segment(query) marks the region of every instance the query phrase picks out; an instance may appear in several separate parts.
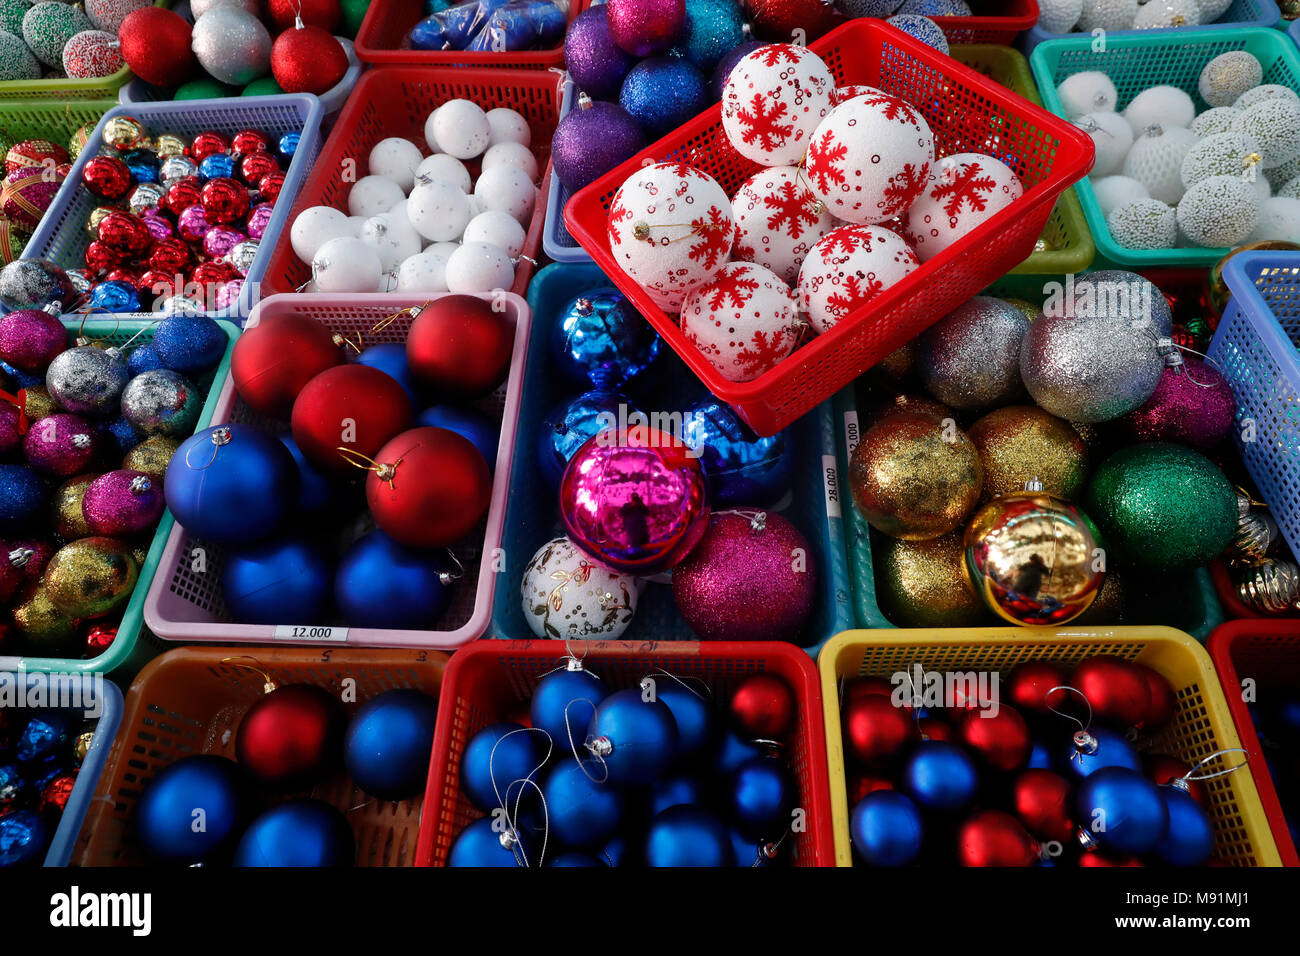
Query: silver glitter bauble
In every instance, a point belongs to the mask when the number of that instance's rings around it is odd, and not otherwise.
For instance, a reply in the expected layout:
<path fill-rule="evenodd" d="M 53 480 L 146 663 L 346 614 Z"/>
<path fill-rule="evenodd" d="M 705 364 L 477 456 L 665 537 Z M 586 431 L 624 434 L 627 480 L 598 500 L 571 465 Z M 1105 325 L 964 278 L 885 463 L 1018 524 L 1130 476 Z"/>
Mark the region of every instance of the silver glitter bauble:
<path fill-rule="evenodd" d="M 60 267 L 49 260 L 37 258 L 15 259 L 0 269 L 0 302 L 10 311 L 29 309 L 40 309 L 51 304 L 60 304 L 64 311 L 71 311 L 77 297 L 67 273 Z"/>
<path fill-rule="evenodd" d="M 129 379 L 129 372 L 120 352 L 92 346 L 79 346 L 61 353 L 50 364 L 46 373 L 46 386 L 52 398 L 66 411 L 98 417 L 108 417 L 117 413 L 121 395 Z"/>
<path fill-rule="evenodd" d="M 198 166 L 193 160 L 186 156 L 169 156 L 161 163 L 159 174 L 162 182 L 165 187 L 181 179 L 198 174 Z"/>
<path fill-rule="evenodd" d="M 146 436 L 161 435 L 171 437 L 186 437 L 194 431 L 202 408 L 199 392 L 187 378 L 171 369 L 157 369 L 140 374 L 129 381 L 121 396 L 121 413 L 139 433 Z"/>
<path fill-rule="evenodd" d="M 221 4 L 211 8 L 196 20 L 192 35 L 192 49 L 199 62 L 212 77 L 221 82 L 238 86 L 243 86 L 269 73 L 272 40 L 266 28 L 256 16 L 236 4 Z"/>
<path fill-rule="evenodd" d="M 259 13 L 260 0 L 191 0 L 190 7 L 190 13 L 193 20 L 197 21 L 214 8 L 220 5 L 233 5 L 241 8 L 250 13 L 255 14 Z"/>
<path fill-rule="evenodd" d="M 245 240 L 235 245 L 231 250 L 228 256 L 230 262 L 240 276 L 246 276 L 252 267 L 258 253 L 260 244 L 258 240 Z"/>
<path fill-rule="evenodd" d="M 955 310 L 921 336 L 917 358 L 917 368 L 927 389 L 936 399 L 955 409 L 973 409 L 1008 404 L 1022 392 L 1019 358 L 1022 340 L 1031 324 L 1019 309 L 997 298 L 977 296 Z"/>
<path fill-rule="evenodd" d="M 166 193 L 165 187 L 161 183 L 146 182 L 138 185 L 131 194 L 129 200 L 129 208 L 132 213 L 138 216 L 150 209 L 157 208 Z"/>
<path fill-rule="evenodd" d="M 1173 323 L 1172 311 L 1167 299 L 1156 285 L 1138 274 L 1122 270 L 1102 270 L 1073 278 L 1062 286 L 1059 296 L 1049 296 L 1043 307 L 1044 315 L 1088 319 L 1111 319 L 1150 324 L 1160 336 L 1171 336 Z"/>

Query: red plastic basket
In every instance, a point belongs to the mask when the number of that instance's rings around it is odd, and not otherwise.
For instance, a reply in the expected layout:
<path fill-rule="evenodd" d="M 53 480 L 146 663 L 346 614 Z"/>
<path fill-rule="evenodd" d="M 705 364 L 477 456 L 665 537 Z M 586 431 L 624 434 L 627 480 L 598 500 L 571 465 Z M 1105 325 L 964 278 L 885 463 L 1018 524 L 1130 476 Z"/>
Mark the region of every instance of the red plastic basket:
<path fill-rule="evenodd" d="M 1038 21 L 1039 9 L 1036 0 L 986 0 L 971 4 L 975 15 L 967 17 L 931 17 L 951 44 L 987 44 L 1010 45 L 1017 36 L 1035 25 Z M 983 10 L 997 11 L 982 15 Z"/>
<path fill-rule="evenodd" d="M 728 382 L 686 338 L 676 323 L 618 266 L 608 247 L 607 210 L 618 188 L 639 166 L 656 161 L 687 162 L 713 176 L 731 196 L 756 166 L 729 158 L 735 151 L 713 149 L 723 134 L 718 104 L 575 194 L 564 212 L 569 231 L 715 395 L 733 406 L 760 436 L 776 433 L 1025 259 L 1031 253 L 1059 195 L 1090 168 L 1094 149 L 1088 135 L 989 79 L 876 19 L 851 21 L 809 46 L 824 59 L 840 84 L 868 84 L 902 97 L 923 113 L 935 135 L 937 153 L 979 152 L 995 154 L 1015 170 L 1027 187 L 1024 195 L 934 258 L 753 382 Z"/>
<path fill-rule="evenodd" d="M 588 644 L 585 664 L 615 688 L 635 687 L 640 679 L 660 668 L 680 678 L 702 677 L 721 700 L 740 679 L 762 672 L 780 677 L 795 693 L 798 714 L 784 754 L 799 788 L 799 806 L 805 810 L 806 829 L 787 840 L 795 866 L 834 866 L 833 831 L 821 693 L 816 666 L 804 650 L 786 643 L 681 642 L 641 643 L 611 641 Z M 459 782 L 461 757 L 469 739 L 487 724 L 511 718 L 530 697 L 540 675 L 554 669 L 567 652 L 564 641 L 482 641 L 456 651 L 443 677 L 429 779 L 422 813 L 415 865 L 444 867 L 452 842 L 465 826 L 482 815 L 462 793 Z"/>
<path fill-rule="evenodd" d="M 1290 834 L 1273 781 L 1262 755 L 1260 742 L 1252 719 L 1240 689 L 1242 678 L 1254 678 L 1266 694 L 1271 686 L 1295 687 L 1300 680 L 1300 623 L 1284 620 L 1237 620 L 1221 625 L 1210 637 L 1208 648 L 1219 678 L 1243 748 L 1250 753 L 1249 766 L 1284 866 L 1300 866 L 1300 856 Z"/>
<path fill-rule="evenodd" d="M 400 66 L 368 71 L 362 75 L 337 120 L 288 216 L 290 224 L 302 210 L 319 204 L 347 209 L 347 196 L 353 182 L 366 174 L 370 149 L 385 137 L 403 136 L 425 149 L 424 123 L 432 109 L 451 98 L 467 98 L 485 108 L 507 107 L 519 111 L 530 123 L 532 148 L 545 172 L 511 292 L 524 296 L 541 246 L 550 171 L 550 144 L 559 116 L 562 76 L 547 72 L 464 68 Z M 299 259 L 288 242 L 281 242 L 274 251 L 263 280 L 262 295 L 294 292 L 310 278 L 310 267 Z M 372 4 L 372 13 L 383 4 Z"/>

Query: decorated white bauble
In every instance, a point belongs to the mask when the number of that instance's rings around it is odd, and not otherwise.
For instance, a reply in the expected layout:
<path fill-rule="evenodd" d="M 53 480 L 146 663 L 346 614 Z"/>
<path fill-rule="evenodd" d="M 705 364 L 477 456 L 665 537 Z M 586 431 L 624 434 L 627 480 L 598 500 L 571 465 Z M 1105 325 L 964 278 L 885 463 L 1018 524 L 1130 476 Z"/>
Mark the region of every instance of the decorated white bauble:
<path fill-rule="evenodd" d="M 859 96 L 835 107 L 815 129 L 807 153 L 803 174 L 814 194 L 825 203 L 833 217 L 850 222 L 873 225 L 900 216 L 921 195 L 934 158 L 934 136 L 926 120 L 904 100 L 882 93 Z"/>
<path fill-rule="evenodd" d="M 1255 228 L 1258 216 L 1258 196 L 1252 183 L 1239 176 L 1213 176 L 1202 180 L 1189 187 L 1177 206 L 1178 225 L 1189 238 L 1199 245 L 1213 248 L 1233 246 L 1244 241 Z"/>
<path fill-rule="evenodd" d="M 1263 78 L 1263 69 L 1258 59 L 1246 50 L 1224 52 L 1211 60 L 1202 70 L 1198 80 L 1198 90 L 1203 100 L 1211 107 L 1230 107 L 1244 92 L 1259 85 Z"/>
<path fill-rule="evenodd" d="M 1189 128 L 1199 136 L 1206 137 L 1230 131 L 1234 120 L 1242 111 L 1233 106 L 1222 106 L 1206 110 L 1197 115 Z"/>
<path fill-rule="evenodd" d="M 788 285 L 768 268 L 749 262 L 730 262 L 717 275 L 688 292 L 681 306 L 680 323 L 685 336 L 728 381 L 747 382 L 757 378 L 790 355 L 797 344 L 801 325 L 797 320 L 796 301 Z"/>
<path fill-rule="evenodd" d="M 1200 23 L 1209 24 L 1218 20 L 1232 5 L 1232 0 L 1198 0 L 1198 5 L 1200 9 Z"/>
<path fill-rule="evenodd" d="M 505 141 L 490 146 L 481 159 L 480 167 L 483 172 L 499 166 L 513 166 L 524 172 L 530 181 L 537 182 L 539 171 L 537 159 L 527 146 L 513 141 Z"/>
<path fill-rule="evenodd" d="M 1144 185 L 1131 177 L 1120 175 L 1110 175 L 1092 181 L 1092 187 L 1103 216 L 1108 216 L 1115 208 L 1137 199 L 1150 198 L 1150 194 Z"/>
<path fill-rule="evenodd" d="M 422 238 L 406 217 L 405 211 L 400 204 L 394 210 L 368 219 L 363 227 L 359 238 L 374 249 L 380 258 L 381 267 L 385 272 L 395 269 L 406 259 L 419 253 L 423 246 Z"/>
<path fill-rule="evenodd" d="M 304 210 L 296 216 L 290 230 L 290 240 L 294 252 L 303 263 L 310 264 L 320 246 L 330 239 L 342 236 L 355 235 L 348 216 L 333 207 L 325 206 L 314 206 Z"/>
<path fill-rule="evenodd" d="M 472 191 L 472 182 L 470 174 L 462 161 L 446 153 L 435 153 L 423 159 L 417 167 L 415 173 L 417 181 L 444 180 L 457 186 L 463 192 L 467 194 Z"/>
<path fill-rule="evenodd" d="M 441 179 L 418 183 L 413 189 L 407 203 L 407 215 L 414 228 L 424 237 L 432 241 L 450 241 L 460 238 L 472 216 L 471 208 L 467 196 L 454 184 Z"/>
<path fill-rule="evenodd" d="M 116 34 L 126 16 L 138 9 L 152 5 L 151 0 L 87 0 L 84 6 L 86 14 L 97 29 Z M 214 0 L 191 0 L 191 15 L 195 20 L 214 4 Z M 256 6 L 259 0 L 243 0 L 243 5 L 256 13 Z M 215 0 L 215 2 L 233 2 L 233 0 Z M 25 3 L 22 5 L 29 8 L 33 4 Z"/>
<path fill-rule="evenodd" d="M 1020 352 L 1020 373 L 1029 394 L 1043 410 L 1071 422 L 1093 423 L 1112 420 L 1144 404 L 1160 382 L 1165 362 L 1156 336 L 1149 327 L 1140 326 L 1125 318 L 1104 319 L 1043 315 L 1031 323 Z"/>
<path fill-rule="evenodd" d="M 1073 121 L 1079 117 L 1090 113 L 1115 111 L 1118 101 L 1118 94 L 1113 82 L 1105 73 L 1098 71 L 1084 71 L 1067 77 L 1058 84 L 1057 94 L 1066 118 Z"/>
<path fill-rule="evenodd" d="M 432 134 L 439 150 L 460 159 L 470 159 L 480 155 L 490 146 L 491 128 L 485 113 L 477 104 L 465 99 L 454 99 L 446 102 L 436 110 L 432 118 Z"/>
<path fill-rule="evenodd" d="M 560 640 L 567 639 L 615 640 L 622 636 L 634 618 L 639 596 L 637 579 L 597 562 L 564 536 L 546 543 L 531 558 L 524 571 L 521 585 L 522 609 L 531 629 L 539 638 Z"/>
<path fill-rule="evenodd" d="M 499 210 L 487 210 L 476 215 L 464 229 L 463 242 L 485 242 L 503 249 L 512 258 L 518 257 L 522 252 L 526 237 L 524 227 L 510 214 Z"/>
<path fill-rule="evenodd" d="M 413 185 L 416 171 L 422 160 L 422 154 L 418 146 L 406 139 L 399 137 L 389 137 L 378 142 L 372 149 L 369 156 L 369 173 L 394 180 L 404 192 L 409 192 Z"/>
<path fill-rule="evenodd" d="M 826 332 L 853 311 L 919 268 L 920 261 L 914 251 L 901 236 L 883 227 L 875 225 L 850 225 L 831 230 L 811 250 L 800 271 L 797 293 L 800 307 L 818 333 Z"/>
<path fill-rule="evenodd" d="M 1235 175 L 1267 182 L 1262 170 L 1257 167 L 1260 161 L 1259 145 L 1252 136 L 1241 132 L 1232 131 L 1213 135 L 1200 140 L 1189 149 L 1180 168 L 1180 175 L 1186 187 L 1212 176 Z M 1256 168 L 1254 172 L 1250 172 L 1252 166 Z"/>
<path fill-rule="evenodd" d="M 1106 218 L 1107 227 L 1113 238 L 1122 246 L 1133 249 L 1166 249 L 1174 247 L 1177 237 L 1177 219 L 1175 209 L 1167 204 L 1155 199 L 1146 198 L 1132 200 L 1111 211 Z"/>
<path fill-rule="evenodd" d="M 1138 30 L 1153 29 L 1165 29 L 1200 25 L 1201 15 L 1198 0 L 1148 0 L 1139 9 L 1133 21 L 1133 28 Z"/>
<path fill-rule="evenodd" d="M 1122 174 L 1140 182 L 1147 188 L 1150 197 L 1172 205 L 1177 203 L 1185 189 L 1181 177 L 1181 167 L 1186 154 L 1200 139 L 1187 128 L 1175 126 L 1166 127 L 1155 124 L 1135 139 L 1122 167 Z"/>
<path fill-rule="evenodd" d="M 1290 101 L 1279 97 L 1269 99 L 1249 106 L 1233 121 L 1233 130 L 1252 136 L 1258 144 L 1264 170 L 1273 168 L 1300 156 L 1300 102 Z"/>
<path fill-rule="evenodd" d="M 497 210 L 509 214 L 523 225 L 531 219 L 538 196 L 538 189 L 525 171 L 517 167 L 502 165 L 483 170 L 475 183 L 474 195 L 481 211 Z"/>
<path fill-rule="evenodd" d="M 397 290 L 403 292 L 426 293 L 435 293 L 448 291 L 446 279 L 446 268 L 450 253 L 427 250 L 407 258 L 401 263 L 397 271 Z"/>
<path fill-rule="evenodd" d="M 368 218 L 388 211 L 406 196 L 399 184 L 388 177 L 376 175 L 366 175 L 353 184 L 348 196 L 348 207 L 351 215 Z"/>
<path fill-rule="evenodd" d="M 1244 92 L 1233 105 L 1240 110 L 1244 110 L 1260 102 L 1270 99 L 1281 99 L 1293 102 L 1300 102 L 1300 95 L 1287 86 L 1276 84 L 1262 84 Z"/>
<path fill-rule="evenodd" d="M 1256 242 L 1270 240 L 1282 240 L 1300 243 L 1300 199 L 1288 196 L 1269 198 L 1260 204 L 1255 228 L 1247 238 L 1247 242 Z"/>
<path fill-rule="evenodd" d="M 514 280 L 514 265 L 504 250 L 484 242 L 465 242 L 448 259 L 445 269 L 446 280 L 449 291 L 456 293 L 485 292 L 510 288 Z"/>
<path fill-rule="evenodd" d="M 781 166 L 760 170 L 742 184 L 731 204 L 737 232 L 734 254 L 737 259 L 762 264 L 790 284 L 797 282 L 800 266 L 813 244 L 836 224 L 827 207 L 810 192 L 797 167 Z"/>
<path fill-rule="evenodd" d="M 1023 185 L 1014 171 L 996 158 L 977 153 L 958 153 L 938 160 L 932 165 L 924 191 L 903 216 L 903 233 L 921 262 L 926 262 L 1023 195 Z"/>
<path fill-rule="evenodd" d="M 1077 31 L 1089 33 L 1097 29 L 1111 31 L 1131 29 L 1139 10 L 1139 0 L 1084 0 L 1079 18 L 1076 25 Z"/>
<path fill-rule="evenodd" d="M 1142 135 L 1152 124 L 1167 127 L 1174 126 L 1188 128 L 1196 115 L 1195 105 L 1186 92 L 1174 86 L 1162 85 L 1146 89 L 1136 95 L 1129 103 L 1123 113 L 1131 128 L 1135 137 Z"/>
<path fill-rule="evenodd" d="M 398 281 L 397 270 L 395 269 L 381 273 L 377 291 L 381 293 L 390 293 L 398 291 Z"/>
<path fill-rule="evenodd" d="M 383 268 L 377 251 L 361 239 L 348 236 L 331 239 L 320 246 L 312 262 L 313 276 L 319 292 L 333 293 L 346 292 L 365 293 L 378 291 Z"/>
<path fill-rule="evenodd" d="M 874 96 L 886 94 L 878 88 L 864 84 L 857 84 L 838 87 L 832 91 L 831 98 L 832 108 L 859 96 L 870 95 Z"/>
<path fill-rule="evenodd" d="M 1105 176 L 1117 172 L 1133 143 L 1134 136 L 1128 122 L 1119 114 L 1112 111 L 1089 113 L 1076 120 L 1074 124 L 1087 133 L 1094 142 L 1095 150 L 1094 164 L 1090 176 Z"/>
<path fill-rule="evenodd" d="M 812 132 L 831 109 L 831 94 L 837 84 L 821 58 L 803 46 L 781 43 L 764 46 L 743 57 L 731 71 L 722 93 L 722 124 L 729 141 L 743 156 L 767 166 L 797 164 L 807 150 Z"/>
<path fill-rule="evenodd" d="M 1039 0 L 1038 6 L 1039 14 L 1037 26 L 1048 33 L 1060 34 L 1069 33 L 1078 21 L 1083 11 L 1083 0 Z"/>
<path fill-rule="evenodd" d="M 499 107 L 486 111 L 486 116 L 489 126 L 489 146 L 507 142 L 512 142 L 528 147 L 531 143 L 531 130 L 525 117 L 517 111 L 509 108 Z"/>
<path fill-rule="evenodd" d="M 708 175 L 685 164 L 656 164 L 638 169 L 624 181 L 611 203 L 607 227 L 612 255 L 620 267 L 656 298 L 656 304 L 668 311 L 677 312 L 688 289 L 712 277 L 729 261 L 736 233 L 729 200 L 719 184 Z"/>

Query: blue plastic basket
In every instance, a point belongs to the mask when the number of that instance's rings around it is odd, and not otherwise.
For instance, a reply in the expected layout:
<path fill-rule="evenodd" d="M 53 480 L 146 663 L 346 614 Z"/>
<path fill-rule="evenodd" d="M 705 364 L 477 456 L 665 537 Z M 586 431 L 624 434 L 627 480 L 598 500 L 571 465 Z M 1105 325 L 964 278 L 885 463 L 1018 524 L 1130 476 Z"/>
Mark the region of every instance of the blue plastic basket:
<path fill-rule="evenodd" d="M 1293 554 L 1300 554 L 1300 351 L 1300 252 L 1241 252 L 1226 262 L 1221 273 L 1232 294 L 1208 351 L 1230 383 L 1237 406 L 1236 442 L 1243 460 L 1261 496 L 1268 505 Z"/>
<path fill-rule="evenodd" d="M 553 492 L 538 473 L 536 444 L 541 421 L 554 405 L 577 390 L 557 380 L 546 340 L 561 308 L 586 288 L 609 283 L 595 264 L 552 264 L 539 271 L 528 288 L 528 300 L 534 316 L 514 456 L 518 466 L 512 469 L 503 539 L 503 570 L 497 577 L 491 636 L 516 639 L 533 637 L 521 607 L 520 586 L 524 568 L 540 546 L 563 532 Z M 819 576 L 819 595 L 806 649 L 813 657 L 828 638 L 853 625 L 839 499 L 834 427 L 829 403 L 824 403 L 790 427 L 796 466 L 791 502 L 778 512 L 793 522 L 808 539 Z M 680 616 L 667 586 L 650 583 L 640 597 L 634 621 L 621 639 L 637 641 L 699 641 Z M 672 394 L 684 404 L 710 396 L 669 349 L 664 349 L 660 359 L 665 367 L 651 372 L 672 382 Z"/>
<path fill-rule="evenodd" d="M 1280 19 L 1280 11 L 1274 0 L 1233 0 L 1232 4 L 1219 19 L 1209 24 L 1202 24 L 1195 28 L 1224 29 L 1247 27 L 1276 27 Z M 1035 26 L 1022 34 L 1018 42 L 1027 55 L 1042 42 L 1063 37 L 1075 37 L 1084 35 L 1077 33 L 1052 33 Z M 1140 35 L 1166 35 L 1189 29 L 1185 27 L 1156 30 L 1107 31 L 1106 38 Z"/>
<path fill-rule="evenodd" d="M 48 258 L 67 268 L 77 268 L 91 239 L 84 227 L 91 211 L 102 203 L 81 186 L 82 172 L 89 160 L 99 155 L 106 123 L 116 116 L 133 116 L 155 135 L 166 131 L 187 138 L 210 130 L 232 135 L 244 129 L 259 129 L 275 139 L 289 132 L 300 132 L 301 141 L 286 174 L 282 190 L 237 305 L 209 313 L 214 317 L 243 322 L 260 297 L 259 286 L 275 246 L 287 222 L 295 198 L 319 150 L 322 109 L 319 98 L 309 94 L 287 94 L 274 96 L 143 103 L 116 107 L 104 115 L 79 156 L 71 172 L 23 252 L 23 258 Z"/>
<path fill-rule="evenodd" d="M 547 256 L 556 262 L 565 263 L 591 263 L 591 257 L 570 234 L 564 222 L 563 211 L 571 194 L 556 175 L 552 173 L 545 216 L 543 235 L 543 248 Z M 575 107 L 578 94 L 577 86 L 570 80 L 566 80 L 563 87 L 562 99 L 559 115 L 561 120 Z"/>
<path fill-rule="evenodd" d="M 1291 39 L 1300 47 L 1300 19 L 1290 21 L 1290 24 L 1287 28 L 1287 32 Z"/>

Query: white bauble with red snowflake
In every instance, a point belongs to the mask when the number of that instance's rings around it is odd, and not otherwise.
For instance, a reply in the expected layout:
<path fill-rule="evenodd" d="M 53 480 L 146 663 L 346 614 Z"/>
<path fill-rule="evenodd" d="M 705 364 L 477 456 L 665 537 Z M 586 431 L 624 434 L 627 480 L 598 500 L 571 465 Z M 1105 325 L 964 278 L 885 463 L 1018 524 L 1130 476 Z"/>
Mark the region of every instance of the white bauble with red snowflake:
<path fill-rule="evenodd" d="M 742 184 L 731 204 L 738 233 L 734 253 L 736 259 L 757 263 L 769 269 L 788 283 L 797 282 L 800 266 L 813 245 L 836 224 L 826 207 L 810 192 L 797 167 L 783 166 L 760 170 Z"/>
<path fill-rule="evenodd" d="M 929 125 L 919 112 L 901 99 L 878 91 L 855 97 L 837 106 L 815 130 L 805 164 L 805 174 L 813 191 L 836 217 L 853 223 L 872 224 L 883 222 L 902 214 L 922 192 L 934 155 L 934 139 Z"/>
<path fill-rule="evenodd" d="M 835 80 L 824 62 L 807 48 L 791 44 L 768 44 L 743 57 L 731 71 L 722 95 L 722 124 L 728 139 L 743 156 L 766 166 L 790 165 L 798 162 L 806 151 L 811 133 L 830 111 Z"/>
<path fill-rule="evenodd" d="M 609 210 L 608 235 L 612 255 L 624 271 L 641 285 L 665 311 L 676 312 L 688 290 L 712 277 L 729 261 L 735 233 L 730 201 L 720 185 L 708 175 L 686 164 L 658 164 L 640 168 L 626 179 L 614 197 Z"/>
<path fill-rule="evenodd" d="M 801 268 L 798 285 L 799 305 L 818 334 L 826 332 L 853 311 L 914 271 L 920 264 L 917 256 L 901 236 L 878 225 L 849 225 L 832 230 L 815 245 Z"/>
<path fill-rule="evenodd" d="M 843 103 L 860 96 L 869 95 L 883 95 L 883 91 L 875 87 L 863 84 L 840 87 L 834 90 L 831 95 L 832 107 L 838 106 Z"/>
<path fill-rule="evenodd" d="M 961 153 L 945 157 L 932 165 L 925 189 L 903 219 L 904 234 L 922 262 L 926 262 L 1023 195 L 1023 185 L 1015 172 L 999 160 L 983 154 Z"/>
<path fill-rule="evenodd" d="M 750 262 L 733 262 L 726 265 L 714 278 L 692 290 L 682 304 L 680 322 L 684 335 L 728 381 L 745 382 L 755 379 L 790 355 L 797 345 L 801 324 L 798 320 L 795 299 L 788 285 L 768 268 Z"/>

